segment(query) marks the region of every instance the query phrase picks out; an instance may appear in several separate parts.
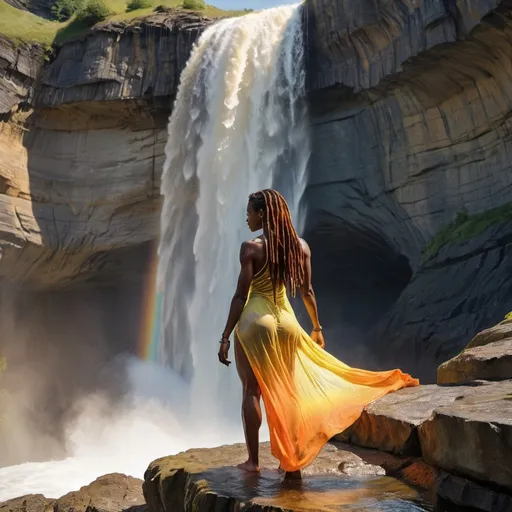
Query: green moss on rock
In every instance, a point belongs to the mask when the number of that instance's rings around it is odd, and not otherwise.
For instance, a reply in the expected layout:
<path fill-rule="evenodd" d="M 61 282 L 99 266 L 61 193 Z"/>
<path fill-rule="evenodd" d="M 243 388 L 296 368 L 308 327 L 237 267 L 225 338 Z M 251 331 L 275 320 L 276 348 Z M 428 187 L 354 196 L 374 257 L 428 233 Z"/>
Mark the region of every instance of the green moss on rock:
<path fill-rule="evenodd" d="M 470 239 L 478 235 L 491 226 L 506 221 L 512 221 L 512 202 L 499 207 L 491 209 L 481 213 L 469 215 L 464 211 L 458 213 L 454 221 L 443 228 L 427 243 L 422 252 L 425 261 L 436 256 L 440 249 L 447 244 L 458 244 Z"/>

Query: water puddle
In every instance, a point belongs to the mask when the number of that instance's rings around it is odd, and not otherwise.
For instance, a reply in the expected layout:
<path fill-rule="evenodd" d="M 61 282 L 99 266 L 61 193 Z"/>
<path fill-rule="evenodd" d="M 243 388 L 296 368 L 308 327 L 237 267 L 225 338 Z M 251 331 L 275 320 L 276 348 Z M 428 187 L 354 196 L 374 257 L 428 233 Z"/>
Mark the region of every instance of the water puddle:
<path fill-rule="evenodd" d="M 246 474 L 235 468 L 217 468 L 194 475 L 199 480 L 205 480 L 209 488 L 218 495 L 235 498 L 240 503 L 250 502 L 262 506 L 285 510 L 335 512 L 343 510 L 357 511 L 388 512 L 432 511 L 434 507 L 423 493 L 396 479 L 385 476 L 362 477 L 330 476 L 305 476 L 302 481 L 283 481 L 282 475 L 276 471 L 263 471 L 260 475 Z"/>

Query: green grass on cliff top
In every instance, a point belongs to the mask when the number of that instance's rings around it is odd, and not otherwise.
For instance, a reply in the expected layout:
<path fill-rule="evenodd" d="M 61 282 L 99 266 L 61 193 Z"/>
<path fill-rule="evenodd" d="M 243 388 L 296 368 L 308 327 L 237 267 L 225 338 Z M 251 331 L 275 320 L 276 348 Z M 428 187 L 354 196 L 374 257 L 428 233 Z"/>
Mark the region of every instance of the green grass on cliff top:
<path fill-rule="evenodd" d="M 17 9 L 7 4 L 4 0 L 0 0 L 0 34 L 15 42 L 37 42 L 49 47 L 54 42 L 62 42 L 85 33 L 89 28 L 73 19 L 62 23 L 46 20 L 28 12 Z M 127 21 L 152 14 L 157 4 L 171 7 L 178 7 L 182 6 L 182 0 L 154 0 L 154 7 L 126 12 L 127 0 L 106 0 L 113 14 L 106 21 L 112 20 Z M 206 9 L 197 12 L 211 17 L 234 16 L 241 15 L 245 11 L 224 11 L 213 6 L 207 5 Z"/>
<path fill-rule="evenodd" d="M 0 0 L 0 34 L 15 42 L 38 42 L 48 46 L 51 45 L 58 31 L 65 24 L 61 23 L 48 21 L 41 18 L 28 12 L 17 9 L 7 4 L 4 0 Z"/>
<path fill-rule="evenodd" d="M 437 255 L 440 249 L 444 246 L 451 243 L 461 243 L 474 237 L 481 233 L 490 226 L 497 224 L 501 222 L 512 221 L 512 202 L 474 215 L 469 215 L 465 212 L 460 212 L 453 221 L 438 232 L 423 249 L 423 259 L 427 260 Z"/>

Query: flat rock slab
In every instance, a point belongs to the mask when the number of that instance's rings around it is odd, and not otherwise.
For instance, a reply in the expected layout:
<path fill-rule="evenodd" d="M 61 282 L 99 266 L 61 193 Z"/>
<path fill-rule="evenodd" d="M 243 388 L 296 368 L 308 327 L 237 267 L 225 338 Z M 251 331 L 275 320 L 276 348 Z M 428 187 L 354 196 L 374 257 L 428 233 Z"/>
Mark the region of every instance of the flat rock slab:
<path fill-rule="evenodd" d="M 462 383 L 481 379 L 494 381 L 497 380 L 512 379 L 512 338 L 507 338 L 466 349 L 456 356 L 448 361 L 440 365 L 437 372 L 437 383 L 442 385 Z M 496 336 L 500 335 L 503 328 L 511 328 L 511 325 L 503 326 L 498 332 L 493 332 Z"/>
<path fill-rule="evenodd" d="M 451 404 L 440 405 L 435 408 L 432 418 L 422 423 L 418 430 L 423 457 L 425 461 L 449 472 L 465 476 L 503 488 L 508 492 L 512 491 L 512 380 L 494 383 L 474 388 L 474 393 L 463 395 Z M 462 385 L 452 389 L 462 389 Z"/>
<path fill-rule="evenodd" d="M 421 448 L 418 436 L 418 427 L 431 416 L 437 407 L 453 403 L 461 396 L 474 394 L 479 386 L 447 387 L 442 387 L 435 385 L 424 385 L 412 388 L 408 388 L 389 394 L 367 406 L 358 420 L 348 429 L 335 438 L 339 440 L 349 442 L 361 446 L 376 449 L 395 454 L 417 456 L 421 456 Z"/>
<path fill-rule="evenodd" d="M 354 453 L 336 445 L 327 444 L 313 464 L 305 469 L 303 481 L 284 481 L 283 474 L 277 471 L 277 464 L 270 454 L 268 442 L 261 445 L 261 462 L 263 469 L 261 474 L 251 474 L 234 467 L 246 459 L 245 445 L 239 444 L 210 449 L 195 449 L 173 456 L 161 458 L 151 464 L 145 474 L 143 490 L 150 512 L 209 511 L 219 512 L 236 510 L 243 511 L 276 511 L 295 510 L 299 511 L 320 510 L 328 512 L 349 509 L 357 512 L 370 509 L 382 511 L 413 511 L 430 510 L 430 506 L 424 504 L 423 498 L 415 489 L 393 478 L 386 476 L 383 468 L 365 461 Z"/>

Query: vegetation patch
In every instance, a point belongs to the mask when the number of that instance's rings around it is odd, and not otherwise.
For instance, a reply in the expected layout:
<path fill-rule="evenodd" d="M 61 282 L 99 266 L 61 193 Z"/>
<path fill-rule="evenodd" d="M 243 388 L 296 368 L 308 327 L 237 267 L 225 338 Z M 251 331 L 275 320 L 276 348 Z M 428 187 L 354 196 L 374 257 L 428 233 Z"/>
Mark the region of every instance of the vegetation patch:
<path fill-rule="evenodd" d="M 427 260 L 435 256 L 444 245 L 455 243 L 461 243 L 474 237 L 481 233 L 489 227 L 498 223 L 508 221 L 512 221 L 512 202 L 499 207 L 491 209 L 481 213 L 470 215 L 464 211 L 458 213 L 455 220 L 440 230 L 423 249 L 423 259 Z"/>
<path fill-rule="evenodd" d="M 151 8 L 153 3 L 152 0 L 130 0 L 127 5 L 126 10 L 128 12 L 143 9 Z"/>
<path fill-rule="evenodd" d="M 8 4 L 4 0 L 0 0 L 0 34 L 16 43 L 33 42 L 49 47 L 54 43 L 61 44 L 71 39 L 84 35 L 91 26 L 101 21 L 127 21 L 151 15 L 157 6 L 170 7 L 179 9 L 184 7 L 183 0 L 57 0 L 53 14 L 56 20 L 46 20 L 28 12 L 15 8 Z M 210 5 L 204 4 L 204 0 L 191 0 L 200 2 L 202 7 L 188 7 L 187 9 L 198 11 L 203 15 L 213 17 L 228 17 L 244 15 L 251 9 L 229 11 L 220 9 Z"/>
<path fill-rule="evenodd" d="M 53 21 L 48 21 L 28 12 L 20 10 L 8 4 L 3 0 L 0 0 L 0 34 L 4 36 L 15 43 L 30 42 L 36 42 L 46 46 L 51 46 L 55 38 L 57 32 L 64 24 Z"/>
<path fill-rule="evenodd" d="M 85 0 L 57 0 L 51 9 L 52 14 L 55 19 L 59 21 L 65 21 L 69 19 L 74 15 L 79 12 L 84 8 L 85 4 Z"/>
<path fill-rule="evenodd" d="M 88 0 L 84 7 L 79 10 L 76 17 L 77 21 L 84 23 L 89 26 L 92 26 L 100 22 L 105 20 L 112 13 L 104 0 Z"/>
<path fill-rule="evenodd" d="M 183 7 L 184 9 L 193 10 L 204 10 L 206 7 L 204 0 L 183 0 Z"/>

